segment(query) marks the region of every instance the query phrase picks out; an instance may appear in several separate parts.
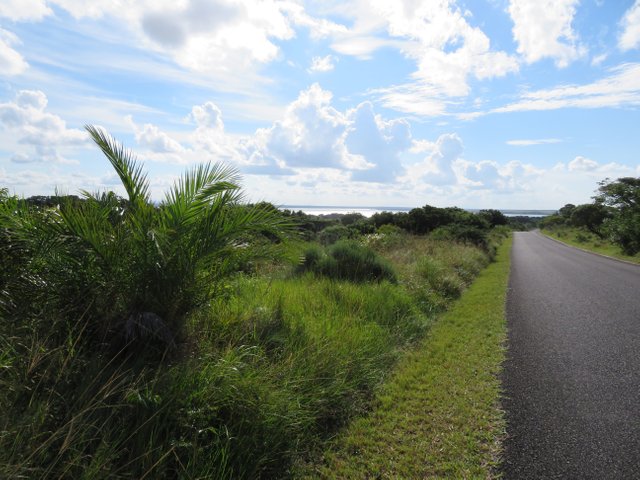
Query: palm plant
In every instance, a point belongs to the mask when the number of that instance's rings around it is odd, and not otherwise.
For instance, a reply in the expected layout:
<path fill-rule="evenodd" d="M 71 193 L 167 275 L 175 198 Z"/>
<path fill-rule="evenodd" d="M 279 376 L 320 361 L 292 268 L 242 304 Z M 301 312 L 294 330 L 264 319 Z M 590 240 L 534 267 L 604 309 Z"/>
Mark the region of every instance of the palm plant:
<path fill-rule="evenodd" d="M 120 198 L 114 194 L 82 192 L 83 202 L 64 203 L 49 216 L 52 220 L 39 228 L 38 239 L 51 238 L 45 267 L 40 270 L 46 288 L 55 293 L 60 307 L 92 316 L 96 332 L 120 332 L 129 340 L 154 337 L 166 345 L 172 345 L 189 313 L 209 300 L 219 291 L 220 281 L 235 269 L 239 259 L 259 255 L 263 252 L 248 243 L 267 231 L 271 236 L 286 233 L 289 229 L 287 222 L 278 212 L 260 205 L 250 206 L 242 203 L 243 195 L 238 184 L 239 177 L 234 169 L 218 164 L 203 164 L 189 170 L 173 185 L 158 206 L 151 201 L 147 176 L 133 154 L 102 130 L 88 125 L 86 129 L 116 171 L 126 192 L 126 198 Z"/>

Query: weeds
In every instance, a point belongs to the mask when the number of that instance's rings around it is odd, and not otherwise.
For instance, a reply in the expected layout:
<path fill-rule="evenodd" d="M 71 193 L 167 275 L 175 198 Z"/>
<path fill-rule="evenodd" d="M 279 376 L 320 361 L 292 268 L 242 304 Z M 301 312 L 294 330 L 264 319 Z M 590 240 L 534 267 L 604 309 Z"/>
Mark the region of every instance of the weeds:
<path fill-rule="evenodd" d="M 0 202 L 0 248 L 6 267 L 0 276 L 0 478 L 269 478 L 289 476 L 297 465 L 315 456 L 342 427 L 371 408 L 371 400 L 397 360 L 424 338 L 435 313 L 445 308 L 489 261 L 490 252 L 473 246 L 407 235 L 397 228 L 383 228 L 379 234 L 322 247 L 292 242 L 282 245 L 283 255 L 278 263 L 267 258 L 275 241 L 268 233 L 288 230 L 271 209 L 240 205 L 237 187 L 223 168 L 204 166 L 186 174 L 158 208 L 148 201 L 144 174 L 126 152 L 96 131 L 100 144 L 129 192 L 126 200 L 107 194 L 89 194 L 54 209 L 33 209 L 8 196 Z M 264 262 L 247 261 L 267 255 Z"/>

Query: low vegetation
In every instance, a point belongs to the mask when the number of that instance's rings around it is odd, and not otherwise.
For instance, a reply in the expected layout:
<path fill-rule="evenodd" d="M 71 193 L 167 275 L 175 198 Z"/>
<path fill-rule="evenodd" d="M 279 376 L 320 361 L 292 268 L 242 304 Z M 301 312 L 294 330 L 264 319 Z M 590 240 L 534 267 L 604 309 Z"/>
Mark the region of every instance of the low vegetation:
<path fill-rule="evenodd" d="M 323 461 L 308 466 L 299 476 L 307 478 L 355 479 L 382 478 L 494 478 L 500 451 L 499 441 L 504 431 L 504 420 L 498 405 L 500 390 L 499 373 L 504 357 L 504 343 L 506 339 L 505 300 L 509 271 L 509 241 L 501 246 L 496 262 L 486 269 L 458 303 L 438 321 L 418 347 L 400 361 L 389 380 L 377 393 L 373 412 L 354 421 L 325 454 Z"/>
<path fill-rule="evenodd" d="M 604 180 L 600 182 L 597 195 L 593 197 L 593 203 L 580 205 L 567 204 L 554 215 L 544 218 L 540 224 L 543 231 L 551 236 L 576 246 L 614 257 L 639 262 L 640 246 L 640 178 L 624 177 L 616 181 Z"/>
<path fill-rule="evenodd" d="M 542 230 L 545 235 L 577 248 L 589 251 L 610 257 L 635 263 L 640 263 L 640 254 L 633 255 L 625 255 L 619 246 L 608 240 L 592 233 L 582 228 L 563 225 L 564 226 L 555 226 L 551 228 L 546 228 Z"/>
<path fill-rule="evenodd" d="M 147 178 L 133 155 L 99 129 L 87 128 L 121 179 L 126 198 L 107 192 L 24 200 L 0 193 L 0 345 L 0 478 L 283 478 L 319 456 L 330 438 L 368 411 L 393 367 L 420 344 L 439 313 L 447 309 L 495 256 L 496 246 L 510 229 L 495 212 L 476 215 L 459 209 L 422 208 L 407 216 L 407 227 L 349 215 L 335 221 L 279 211 L 269 204 L 245 205 L 235 172 L 219 165 L 203 165 L 186 172 L 157 206 L 150 199 Z"/>

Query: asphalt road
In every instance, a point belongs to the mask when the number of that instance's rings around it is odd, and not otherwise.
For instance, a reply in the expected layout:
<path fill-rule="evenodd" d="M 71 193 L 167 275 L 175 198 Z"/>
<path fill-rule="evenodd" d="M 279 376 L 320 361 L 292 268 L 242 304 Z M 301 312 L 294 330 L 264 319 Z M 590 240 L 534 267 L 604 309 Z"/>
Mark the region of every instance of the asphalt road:
<path fill-rule="evenodd" d="M 515 233 L 512 254 L 511 275 L 507 299 L 508 351 L 503 375 L 504 399 L 507 421 L 507 437 L 502 471 L 505 479 L 640 479 L 640 267 L 608 259 L 565 246 L 534 232 Z"/>

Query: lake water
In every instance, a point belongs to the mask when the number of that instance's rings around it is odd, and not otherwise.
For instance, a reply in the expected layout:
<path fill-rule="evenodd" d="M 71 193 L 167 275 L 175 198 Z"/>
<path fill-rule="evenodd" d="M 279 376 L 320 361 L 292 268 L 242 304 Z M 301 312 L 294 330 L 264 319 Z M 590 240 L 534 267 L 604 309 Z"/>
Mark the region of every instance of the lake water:
<path fill-rule="evenodd" d="M 385 211 L 396 213 L 401 212 L 408 212 L 414 207 L 382 207 L 336 206 L 321 206 L 299 205 L 282 205 L 280 209 L 288 209 L 294 211 L 302 211 L 307 214 L 312 215 L 323 215 L 336 214 L 359 213 L 366 217 L 370 217 L 375 213 Z M 531 210 L 499 209 L 505 216 L 519 216 L 542 217 L 550 215 L 556 212 L 555 210 Z M 471 212 L 477 212 L 480 210 L 474 209 L 466 209 Z"/>

